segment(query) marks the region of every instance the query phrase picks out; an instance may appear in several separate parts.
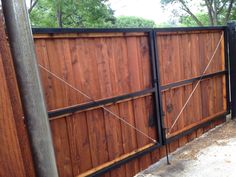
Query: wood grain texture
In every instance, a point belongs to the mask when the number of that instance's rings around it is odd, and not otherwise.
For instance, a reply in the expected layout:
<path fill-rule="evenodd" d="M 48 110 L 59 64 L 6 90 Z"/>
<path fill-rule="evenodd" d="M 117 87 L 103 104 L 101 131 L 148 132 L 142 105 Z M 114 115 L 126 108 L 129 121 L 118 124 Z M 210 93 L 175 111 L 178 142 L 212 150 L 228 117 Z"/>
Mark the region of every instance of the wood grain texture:
<path fill-rule="evenodd" d="M 151 68 L 147 33 L 139 32 L 131 33 L 83 33 L 48 35 L 35 35 L 35 47 L 39 63 L 69 83 L 95 99 L 104 99 L 143 90 L 152 87 Z M 73 177 L 93 172 L 150 146 L 151 141 L 101 108 L 91 109 L 50 121 L 58 169 L 60 177 Z M 1 145 L 0 150 L 0 176 L 9 177 L 35 177 L 29 142 L 24 122 L 20 99 L 14 72 L 14 68 L 3 24 L 1 18 L 0 23 L 0 134 Z M 162 32 L 158 33 L 157 43 L 160 72 L 160 86 L 200 76 L 207 64 L 221 36 L 222 31 L 208 31 L 176 32 Z M 226 112 L 226 76 L 216 76 L 202 81 L 173 130 L 171 136 L 176 135 L 197 125 L 212 119 L 216 116 Z M 107 105 L 107 108 L 152 138 L 157 139 L 157 130 L 152 124 L 155 118 L 154 97 L 149 94 L 143 96 Z M 90 102 L 91 100 L 78 93 L 42 70 L 41 75 L 48 110 L 53 110 Z M 171 127 L 178 113 L 197 83 L 196 82 L 176 88 L 166 90 L 161 93 L 163 105 L 165 127 Z M 109 177 L 118 176 L 123 177 L 133 176 L 138 172 L 165 156 L 165 148 L 161 147 L 153 152 L 131 161 L 102 176 Z M 211 65 L 208 70 L 207 74 L 225 70 L 224 42 L 221 42 Z M 198 130 L 170 144 L 169 148 L 171 152 L 222 122 L 218 121 L 209 126 Z"/>
<path fill-rule="evenodd" d="M 98 35 L 98 34 L 67 36 L 68 37 L 57 36 L 45 37 L 35 36 L 35 44 L 39 63 L 69 83 L 94 99 L 103 99 L 143 90 L 147 88 L 152 88 L 151 70 L 148 41 L 147 35 L 143 33 L 125 34 Z M 68 117 L 57 119 L 51 121 L 52 132 L 59 170 L 61 176 L 77 175 L 82 174 L 91 169 L 113 160 L 121 156 L 129 153 L 150 143 L 148 139 L 101 108 L 96 108 L 70 115 Z M 120 116 L 132 125 L 135 126 L 152 137 L 156 139 L 156 128 L 148 126 L 149 117 L 153 116 L 153 102 L 151 94 L 138 98 L 130 99 L 114 104 L 105 105 L 108 109 Z M 78 104 L 86 103 L 91 101 L 59 81 L 46 72 L 41 70 L 48 110 L 53 110 Z M 151 164 L 151 155 L 149 154 L 138 161 L 133 161 L 105 175 L 106 176 L 130 176 Z"/>
<path fill-rule="evenodd" d="M 48 58 L 49 65 L 45 65 L 49 69 L 60 77 L 66 80 L 72 66 L 73 74 L 71 72 L 71 77 L 74 81 L 75 86 L 88 95 L 90 95 L 95 100 L 108 98 L 146 89 L 147 88 L 151 88 L 151 75 L 149 57 L 149 50 L 147 37 L 142 36 L 140 37 L 134 37 L 102 38 L 86 38 L 64 39 L 56 39 L 52 38 L 46 39 L 35 39 L 35 41 L 39 63 L 43 62 L 44 58 Z M 46 98 L 48 103 L 50 97 L 56 97 L 60 100 L 63 101 L 65 97 L 72 91 L 76 95 L 74 91 L 65 87 L 65 85 L 57 81 L 46 73 L 42 71 L 42 75 L 45 79 L 43 83 L 47 84 L 50 83 L 53 91 L 57 85 L 60 85 L 57 92 L 50 92 L 48 87 L 46 91 L 47 95 Z M 49 104 L 49 110 L 61 108 L 64 106 L 70 106 L 76 104 L 84 103 L 92 101 L 77 93 L 78 100 L 75 102 L 65 102 L 56 105 Z M 133 81 L 136 76 L 137 72 L 140 72 L 140 80 L 144 84 L 134 83 Z"/>
<path fill-rule="evenodd" d="M 23 112 L 21 103 L 20 96 L 16 79 L 14 66 L 11 53 L 4 26 L 2 25 L 4 24 L 2 14 L 0 14 L 0 50 L 3 67 L 5 74 L 7 86 L 9 93 L 11 105 L 14 117 L 14 118 L 17 134 L 18 139 L 23 160 L 26 176 L 30 176 L 34 177 L 35 175 L 33 164 L 32 156 L 30 146 L 28 135 L 23 117 Z"/>
<path fill-rule="evenodd" d="M 158 55 L 159 55 L 161 86 L 183 80 L 190 79 L 194 77 L 199 77 L 206 67 L 214 52 L 222 34 L 221 30 L 213 32 L 209 31 L 202 33 L 172 33 L 166 34 L 158 33 L 157 42 L 157 46 L 159 51 Z M 172 133 L 179 132 L 190 126 L 210 117 L 215 117 L 218 113 L 222 113 L 223 110 L 226 111 L 226 109 L 222 109 L 223 105 L 226 105 L 226 100 L 224 100 L 224 96 L 226 87 L 225 82 L 225 76 L 217 76 L 212 78 L 203 80 L 198 87 L 189 102 L 175 126 Z M 178 114 L 194 88 L 196 85 L 196 81 L 190 84 L 171 89 L 162 91 L 163 109 L 165 113 L 165 118 L 164 120 L 166 127 L 171 127 Z M 224 42 L 222 41 L 206 73 L 207 74 L 213 73 L 224 70 Z M 180 143 L 180 144 L 184 144 L 186 140 L 182 138 Z"/>
<path fill-rule="evenodd" d="M 10 101 L 11 101 L 6 81 L 6 79 L 3 67 L 2 59 L 2 55 L 0 53 L 0 108 L 0 140 L 1 144 L 0 149 L 0 176 L 9 177 L 13 177 L 17 176 L 22 177 L 26 177 L 22 154 L 21 153 L 19 141 L 17 135 L 17 130 L 14 118 L 14 113 L 12 109 L 13 109 Z"/>
<path fill-rule="evenodd" d="M 96 100 L 100 100 L 147 89 L 152 87 L 151 69 L 148 38 L 146 33 L 117 34 L 113 33 L 107 34 L 85 34 L 41 35 L 34 36 L 39 63 L 47 68 L 69 83 Z M 77 176 L 97 169 L 136 150 L 147 146 L 151 141 L 101 108 L 95 108 L 69 115 L 51 121 L 52 130 L 58 165 L 61 176 Z M 157 42 L 160 72 L 160 86 L 200 76 L 221 35 L 221 31 L 208 31 L 199 32 L 163 33 L 158 34 Z M 173 130 L 172 135 L 175 135 L 200 123 L 208 120 L 225 111 L 225 76 L 217 76 L 212 78 L 203 80 L 190 101 Z M 106 105 L 107 108 L 146 134 L 155 139 L 157 138 L 157 129 L 150 124 L 155 114 L 153 95 L 145 95 L 140 97 Z M 42 78 L 47 102 L 48 110 L 54 110 L 90 102 L 91 101 L 43 71 Z M 170 127 L 196 84 L 195 82 L 190 84 L 167 90 L 161 92 L 163 105 L 165 127 Z M 163 147 L 153 152 L 132 161 L 103 175 L 109 177 L 118 176 L 127 177 L 132 176 L 139 171 L 145 168 L 165 155 L 165 151 Z M 224 46 L 222 43 L 207 74 L 224 70 Z M 169 149 L 173 151 L 201 134 L 205 131 L 201 129 L 170 144 Z"/>

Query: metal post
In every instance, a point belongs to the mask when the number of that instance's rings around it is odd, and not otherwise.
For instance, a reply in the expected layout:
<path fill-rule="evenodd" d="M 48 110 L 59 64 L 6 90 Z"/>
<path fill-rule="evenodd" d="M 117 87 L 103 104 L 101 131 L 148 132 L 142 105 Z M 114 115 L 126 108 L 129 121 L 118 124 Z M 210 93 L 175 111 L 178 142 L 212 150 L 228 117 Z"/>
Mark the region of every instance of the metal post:
<path fill-rule="evenodd" d="M 161 135 L 161 139 L 162 139 L 161 141 L 162 145 L 166 145 L 167 143 L 166 135 L 165 131 L 164 118 L 163 106 L 162 101 L 162 96 L 160 86 L 160 68 L 158 54 L 157 39 L 158 35 L 157 37 L 157 31 L 155 30 L 153 30 L 153 35 L 154 47 L 155 59 L 155 63 L 157 75 L 157 84 L 158 88 L 157 89 L 159 97 L 159 117 L 160 115 L 159 119 L 160 119 L 159 121 L 161 132 L 160 131 Z"/>
<path fill-rule="evenodd" d="M 226 86 L 226 93 L 227 109 L 227 114 L 230 114 L 231 112 L 231 108 L 230 103 L 231 105 L 230 96 L 230 79 L 229 81 L 230 77 L 229 78 L 230 74 L 229 61 L 228 44 L 228 40 L 229 42 L 228 35 L 228 28 L 225 28 L 224 31 L 224 46 L 225 62 L 225 70 Z"/>
<path fill-rule="evenodd" d="M 236 48 L 235 27 L 235 22 L 229 22 L 228 25 L 228 42 L 229 52 L 230 70 L 230 78 L 231 102 L 231 110 L 232 118 L 235 118 L 236 116 Z"/>
<path fill-rule="evenodd" d="M 160 144 L 163 144 L 162 125 L 161 118 L 160 95 L 158 82 L 159 81 L 158 77 L 155 63 L 156 63 L 155 59 L 156 59 L 155 51 L 156 52 L 155 46 L 156 48 L 155 41 L 155 36 L 153 31 L 152 29 L 149 33 L 149 40 L 150 64 L 152 68 L 152 83 L 154 90 L 155 88 L 154 97 L 154 107 L 156 118 L 156 120 L 154 120 L 156 125 L 156 129 L 157 133 L 158 141 Z"/>
<path fill-rule="evenodd" d="M 25 118 L 28 132 L 30 139 L 33 157 L 35 169 L 37 177 L 58 177 L 54 152 L 51 135 L 49 123 L 42 90 L 40 80 L 34 47 L 34 43 L 28 17 L 26 5 L 24 0 L 2 0 L 2 6 L 4 14 L 11 50 L 13 56 L 13 60 L 16 71 L 17 79 L 19 86 L 23 108 Z"/>

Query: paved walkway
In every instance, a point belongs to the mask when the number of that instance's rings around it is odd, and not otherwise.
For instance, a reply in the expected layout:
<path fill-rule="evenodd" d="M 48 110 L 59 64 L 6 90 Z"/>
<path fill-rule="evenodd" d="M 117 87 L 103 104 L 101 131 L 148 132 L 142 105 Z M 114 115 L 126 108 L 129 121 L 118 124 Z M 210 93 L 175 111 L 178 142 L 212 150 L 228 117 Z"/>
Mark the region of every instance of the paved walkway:
<path fill-rule="evenodd" d="M 171 165 L 166 165 L 166 159 L 164 158 L 157 163 L 151 166 L 146 170 L 135 176 L 138 177 L 235 177 L 236 175 L 236 120 L 233 120 L 226 123 L 217 127 L 206 134 L 203 135 L 199 138 L 189 143 L 185 146 L 179 149 L 170 155 Z"/>

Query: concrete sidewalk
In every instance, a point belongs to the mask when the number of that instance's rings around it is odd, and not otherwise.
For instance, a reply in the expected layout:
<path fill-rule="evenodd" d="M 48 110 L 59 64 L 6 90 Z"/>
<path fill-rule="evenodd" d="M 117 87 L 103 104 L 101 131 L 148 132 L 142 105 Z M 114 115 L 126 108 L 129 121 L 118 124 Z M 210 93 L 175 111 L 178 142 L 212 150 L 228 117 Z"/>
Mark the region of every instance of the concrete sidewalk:
<path fill-rule="evenodd" d="M 166 165 L 166 159 L 164 158 L 155 164 L 151 166 L 146 170 L 136 175 L 136 177 L 235 177 L 236 175 L 236 120 L 231 120 L 219 126 L 179 149 L 170 155 L 170 159 L 171 165 Z"/>

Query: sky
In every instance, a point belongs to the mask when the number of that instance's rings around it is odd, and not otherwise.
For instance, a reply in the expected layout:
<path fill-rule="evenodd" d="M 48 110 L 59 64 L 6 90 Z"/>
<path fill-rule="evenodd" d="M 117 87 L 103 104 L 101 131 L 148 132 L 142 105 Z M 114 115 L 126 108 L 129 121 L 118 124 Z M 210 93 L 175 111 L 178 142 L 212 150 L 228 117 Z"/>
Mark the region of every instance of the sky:
<path fill-rule="evenodd" d="M 154 20 L 157 24 L 174 21 L 178 20 L 178 18 L 171 12 L 175 10 L 179 14 L 184 13 L 177 10 L 181 9 L 179 8 L 179 4 L 175 4 L 167 5 L 164 9 L 162 6 L 160 2 L 160 0 L 109 0 L 111 8 L 116 11 L 115 12 L 115 16 L 119 16 L 123 15 L 128 16 L 135 16 L 142 17 L 148 19 Z M 192 12 L 199 12 L 200 8 L 199 4 L 199 0 L 190 0 L 188 4 Z"/>
<path fill-rule="evenodd" d="M 128 16 L 135 16 L 142 17 L 148 19 L 154 20 L 156 23 L 160 23 L 168 21 L 168 20 L 172 14 L 171 11 L 172 10 L 165 10 L 161 7 L 160 0 L 110 0 L 110 5 L 113 10 L 115 10 L 115 16 L 119 16 L 123 15 Z"/>

